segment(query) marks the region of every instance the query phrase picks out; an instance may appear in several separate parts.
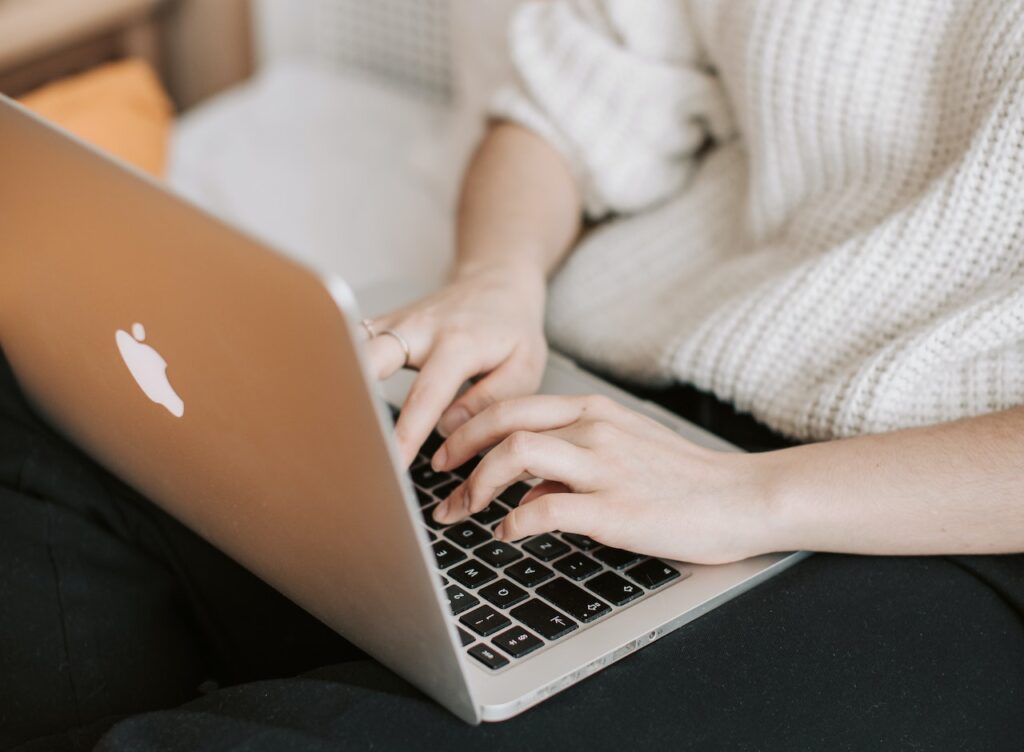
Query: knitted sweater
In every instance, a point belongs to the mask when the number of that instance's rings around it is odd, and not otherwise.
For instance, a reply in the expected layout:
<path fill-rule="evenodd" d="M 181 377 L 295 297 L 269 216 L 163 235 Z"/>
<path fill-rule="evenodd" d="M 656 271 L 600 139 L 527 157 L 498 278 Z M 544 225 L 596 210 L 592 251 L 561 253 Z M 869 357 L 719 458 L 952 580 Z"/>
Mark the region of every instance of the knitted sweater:
<path fill-rule="evenodd" d="M 785 434 L 804 439 L 824 439 L 926 424 L 994 411 L 1024 403 L 1024 4 L 1002 0 L 575 0 L 526 4 L 513 20 L 509 42 L 519 81 L 498 93 L 493 111 L 539 132 L 566 156 L 577 177 L 589 215 L 606 220 L 584 238 L 552 281 L 547 326 L 553 345 L 585 362 L 627 378 L 656 383 L 683 381 L 711 391 Z"/>

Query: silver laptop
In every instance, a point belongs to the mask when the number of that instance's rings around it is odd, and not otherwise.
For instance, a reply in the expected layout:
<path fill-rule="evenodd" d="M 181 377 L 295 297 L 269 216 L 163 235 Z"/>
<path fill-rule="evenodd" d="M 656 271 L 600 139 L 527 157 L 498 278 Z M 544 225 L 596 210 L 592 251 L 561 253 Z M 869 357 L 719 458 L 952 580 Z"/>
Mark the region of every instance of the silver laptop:
<path fill-rule="evenodd" d="M 420 460 L 406 473 L 392 439 L 393 415 L 367 368 L 354 301 L 340 280 L 329 281 L 176 197 L 135 170 L 113 162 L 0 97 L 0 343 L 23 387 L 42 414 L 101 463 L 355 644 L 469 723 L 507 719 L 677 628 L 796 562 L 802 554 L 777 554 L 713 568 L 654 559 L 604 547 L 585 537 L 555 534 L 500 545 L 489 532 L 525 490 L 515 485 L 470 521 L 446 529 L 432 524 L 430 509 L 472 466 L 438 475 Z M 704 446 L 735 450 L 715 437 L 655 406 L 638 400 L 553 355 L 543 384 L 545 393 L 604 393 L 664 423 Z M 399 379 L 386 385 L 391 403 L 400 404 L 404 384 Z"/>

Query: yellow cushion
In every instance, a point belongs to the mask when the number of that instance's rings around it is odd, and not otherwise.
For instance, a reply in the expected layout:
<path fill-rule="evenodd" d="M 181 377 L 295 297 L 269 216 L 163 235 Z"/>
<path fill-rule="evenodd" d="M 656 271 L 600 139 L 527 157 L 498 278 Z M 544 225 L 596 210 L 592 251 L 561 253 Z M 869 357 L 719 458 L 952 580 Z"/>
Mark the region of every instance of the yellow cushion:
<path fill-rule="evenodd" d="M 70 131 L 84 140 L 125 160 L 157 177 L 163 177 L 173 116 L 173 107 L 156 74 L 146 61 L 131 59 L 103 65 L 81 74 L 69 77 L 47 85 L 21 98 L 23 104 L 45 118 Z"/>

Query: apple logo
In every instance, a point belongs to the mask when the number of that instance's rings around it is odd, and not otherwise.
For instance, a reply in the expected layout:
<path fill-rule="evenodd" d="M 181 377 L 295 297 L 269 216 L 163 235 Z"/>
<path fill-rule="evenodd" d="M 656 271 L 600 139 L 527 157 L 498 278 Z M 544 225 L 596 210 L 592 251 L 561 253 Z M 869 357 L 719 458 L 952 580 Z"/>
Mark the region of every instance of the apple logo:
<path fill-rule="evenodd" d="M 167 362 L 153 347 L 143 343 L 146 333 L 142 323 L 135 323 L 132 327 L 132 334 L 122 330 L 116 330 L 115 339 L 122 358 L 140 388 L 151 400 L 163 406 L 174 416 L 180 418 L 184 412 L 184 403 L 171 385 L 166 374 Z"/>

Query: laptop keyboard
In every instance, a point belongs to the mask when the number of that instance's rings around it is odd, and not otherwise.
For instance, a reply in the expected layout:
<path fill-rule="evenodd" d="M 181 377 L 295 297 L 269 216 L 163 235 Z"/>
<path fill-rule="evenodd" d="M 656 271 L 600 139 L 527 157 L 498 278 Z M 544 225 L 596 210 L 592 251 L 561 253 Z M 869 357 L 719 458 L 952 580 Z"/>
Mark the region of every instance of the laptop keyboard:
<path fill-rule="evenodd" d="M 433 508 L 470 475 L 479 460 L 475 459 L 449 473 L 433 471 L 429 459 L 444 440 L 436 433 L 432 434 L 409 470 L 450 608 L 458 623 L 458 632 L 464 648 L 475 660 L 492 671 L 500 670 L 643 599 L 647 594 L 687 574 L 658 559 L 602 545 L 585 536 L 567 533 L 542 534 L 508 544 L 493 539 L 491 531 L 530 489 L 526 483 L 513 484 L 485 509 L 450 527 L 433 521 Z"/>

